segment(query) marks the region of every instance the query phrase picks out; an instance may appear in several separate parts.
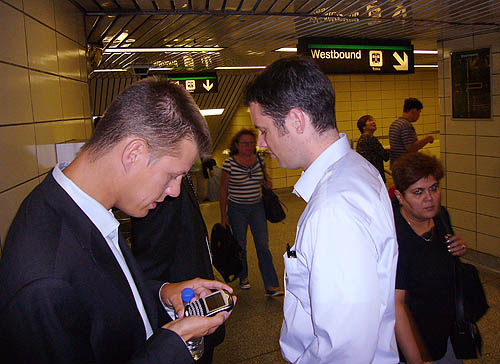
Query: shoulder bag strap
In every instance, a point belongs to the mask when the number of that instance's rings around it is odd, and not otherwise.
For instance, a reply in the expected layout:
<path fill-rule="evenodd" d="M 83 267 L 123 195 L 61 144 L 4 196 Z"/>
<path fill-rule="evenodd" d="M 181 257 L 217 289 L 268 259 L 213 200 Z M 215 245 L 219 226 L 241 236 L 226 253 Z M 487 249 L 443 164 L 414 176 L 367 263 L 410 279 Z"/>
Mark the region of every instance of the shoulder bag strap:
<path fill-rule="evenodd" d="M 264 181 L 267 182 L 267 180 L 265 170 L 262 163 L 261 159 L 258 153 L 256 154 L 257 158 L 257 159 L 262 170 L 264 178 Z"/>
<path fill-rule="evenodd" d="M 454 257 L 454 268 L 453 273 L 454 285 L 455 297 L 456 319 L 457 322 L 461 322 L 465 321 L 464 307 L 463 284 L 460 272 L 460 265 L 461 263 L 459 257 Z M 444 209 L 445 208 L 441 207 L 439 213 L 439 217 L 442 224 L 447 234 L 453 234 L 450 222 L 445 219 L 445 214 Z"/>

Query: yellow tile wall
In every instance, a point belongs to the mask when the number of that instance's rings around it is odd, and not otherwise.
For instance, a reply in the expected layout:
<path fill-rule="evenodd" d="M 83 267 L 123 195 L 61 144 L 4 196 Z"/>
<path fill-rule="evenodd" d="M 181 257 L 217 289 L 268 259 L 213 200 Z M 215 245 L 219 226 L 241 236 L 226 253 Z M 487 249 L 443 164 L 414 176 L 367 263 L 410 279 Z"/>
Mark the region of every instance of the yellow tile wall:
<path fill-rule="evenodd" d="M 0 91 L 0 162 L 0 235 L 3 244 L 10 223 L 24 197 L 39 183 L 56 163 L 55 144 L 74 139 L 87 139 L 90 135 L 90 114 L 85 54 L 85 38 L 83 14 L 68 0 L 18 0 L 0 3 L 0 77 L 2 84 Z"/>
<path fill-rule="evenodd" d="M 438 59 L 439 111 L 442 137 L 441 150 L 442 159 L 446 161 L 446 173 L 447 177 L 442 186 L 444 194 L 443 203 L 448 206 L 455 231 L 465 237 L 470 247 L 482 252 L 500 257 L 500 100 L 500 45 L 498 41 L 500 32 L 491 33 L 438 42 Z M 451 75 L 450 52 L 477 49 L 479 48 L 490 48 L 492 118 L 479 120 L 469 119 L 452 119 Z"/>

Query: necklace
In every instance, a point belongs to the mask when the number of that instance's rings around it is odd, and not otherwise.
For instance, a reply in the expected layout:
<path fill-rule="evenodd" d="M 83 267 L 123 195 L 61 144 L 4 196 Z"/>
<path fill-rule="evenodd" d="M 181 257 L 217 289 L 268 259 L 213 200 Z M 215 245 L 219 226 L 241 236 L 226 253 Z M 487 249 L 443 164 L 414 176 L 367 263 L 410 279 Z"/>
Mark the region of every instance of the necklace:
<path fill-rule="evenodd" d="M 423 240 L 427 242 L 431 242 L 433 238 L 434 232 L 434 227 L 432 227 L 429 231 L 419 236 L 423 239 Z"/>
<path fill-rule="evenodd" d="M 411 219 L 406 216 L 406 213 L 403 213 L 403 209 L 401 209 L 402 216 L 403 216 L 417 236 L 418 236 L 427 242 L 431 242 L 433 240 L 434 232 L 434 226 L 433 226 L 427 231 L 420 235 L 416 233 L 415 227 L 414 226 L 410 220 Z M 429 226 L 432 222 L 432 219 L 429 219 Z"/>

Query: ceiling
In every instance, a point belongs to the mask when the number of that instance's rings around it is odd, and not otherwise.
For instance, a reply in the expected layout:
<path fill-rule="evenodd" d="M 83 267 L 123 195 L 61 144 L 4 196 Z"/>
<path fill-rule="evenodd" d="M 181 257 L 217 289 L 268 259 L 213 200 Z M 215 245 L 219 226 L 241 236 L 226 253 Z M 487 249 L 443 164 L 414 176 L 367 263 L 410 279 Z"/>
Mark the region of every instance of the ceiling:
<path fill-rule="evenodd" d="M 275 50 L 282 47 L 295 47 L 299 37 L 336 37 L 359 38 L 402 39 L 412 40 L 416 49 L 435 47 L 436 41 L 474 33 L 500 29 L 500 6 L 496 0 L 317 0 L 70 0 L 86 14 L 87 43 L 100 46 L 104 49 L 119 47 L 224 47 L 220 52 L 200 53 L 168 53 L 104 54 L 99 68 L 125 68 L 131 64 L 137 63 L 160 67 L 173 67 L 180 70 L 193 70 L 212 69 L 218 66 L 248 66 L 265 65 L 280 57 Z"/>
<path fill-rule="evenodd" d="M 205 71 L 224 66 L 265 66 L 284 54 L 274 51 L 282 47 L 296 47 L 300 37 L 325 37 L 411 40 L 416 49 L 436 50 L 438 40 L 452 39 L 461 36 L 500 30 L 500 6 L 497 0 L 281 0 L 71 0 L 85 15 L 87 39 L 92 54 L 100 54 L 100 49 L 104 52 L 90 68 L 107 69 L 127 69 L 133 64 L 147 65 L 151 67 L 170 67 L 179 72 Z M 216 95 L 195 95 L 195 100 L 205 99 L 204 107 L 228 107 L 227 102 L 239 103 L 232 93 L 249 80 L 248 71 L 230 75 Z M 105 53 L 105 50 L 117 47 L 149 48 L 156 47 L 223 47 L 217 52 Z M 213 137 L 217 139 L 231 115 L 226 112 L 218 119 L 207 119 L 218 125 L 210 128 L 218 130 Z M 90 79 L 131 77 L 127 71 L 120 74 L 111 73 L 92 73 Z M 415 64 L 437 63 L 436 55 L 415 55 Z M 223 74 L 217 71 L 218 79 Z"/>

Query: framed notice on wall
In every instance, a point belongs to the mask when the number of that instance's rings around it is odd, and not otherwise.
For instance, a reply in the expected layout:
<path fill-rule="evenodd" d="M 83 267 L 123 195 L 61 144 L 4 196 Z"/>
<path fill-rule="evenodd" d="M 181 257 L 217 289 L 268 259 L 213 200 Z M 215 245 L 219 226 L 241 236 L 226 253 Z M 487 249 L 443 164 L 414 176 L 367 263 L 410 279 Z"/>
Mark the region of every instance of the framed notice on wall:
<path fill-rule="evenodd" d="M 458 52 L 452 52 L 451 58 L 452 96 L 453 118 L 491 118 L 491 89 L 490 66 L 490 48 L 481 49 Z"/>

